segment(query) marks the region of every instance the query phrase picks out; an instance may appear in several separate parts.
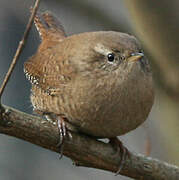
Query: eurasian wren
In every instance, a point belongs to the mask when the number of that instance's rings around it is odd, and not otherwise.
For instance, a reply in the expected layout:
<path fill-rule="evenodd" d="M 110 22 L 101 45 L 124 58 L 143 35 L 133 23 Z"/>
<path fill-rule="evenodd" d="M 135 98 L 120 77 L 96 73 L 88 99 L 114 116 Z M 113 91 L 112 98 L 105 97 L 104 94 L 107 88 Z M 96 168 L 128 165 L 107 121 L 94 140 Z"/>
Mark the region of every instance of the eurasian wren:
<path fill-rule="evenodd" d="M 63 27 L 51 13 L 47 12 L 40 15 L 36 15 L 35 20 L 36 27 L 39 32 L 42 41 L 36 53 L 25 63 L 24 68 L 27 78 L 31 81 L 32 85 L 31 101 L 35 111 L 44 114 L 54 114 L 60 121 L 59 127 L 63 130 L 65 125 L 68 124 L 67 128 L 81 132 L 85 134 L 99 138 L 106 138 L 113 139 L 117 136 L 124 134 L 136 128 L 145 121 L 150 111 L 153 104 L 154 96 L 151 71 L 147 60 L 142 51 L 139 43 L 135 37 L 124 33 L 111 31 L 87 32 L 66 37 Z"/>

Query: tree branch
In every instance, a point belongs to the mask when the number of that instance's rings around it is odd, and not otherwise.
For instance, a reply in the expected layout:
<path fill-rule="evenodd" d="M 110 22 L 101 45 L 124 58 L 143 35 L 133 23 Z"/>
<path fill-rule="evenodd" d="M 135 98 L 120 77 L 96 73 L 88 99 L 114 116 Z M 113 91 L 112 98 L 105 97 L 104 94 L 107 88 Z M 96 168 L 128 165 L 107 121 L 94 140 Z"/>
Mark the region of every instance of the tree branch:
<path fill-rule="evenodd" d="M 60 152 L 56 144 L 58 143 L 59 137 L 58 129 L 56 125 L 45 120 L 39 117 L 34 116 L 27 114 L 6 106 L 2 106 L 0 110 L 0 133 L 1 133 L 16 137 L 56 152 Z M 113 172 L 116 172 L 118 169 L 120 158 L 109 144 L 104 143 L 89 137 L 71 132 L 72 138 L 68 137 L 65 139 L 64 146 L 64 155 L 72 159 L 77 165 L 82 166 L 96 168 Z M 143 156 L 138 154 L 131 153 L 130 157 L 127 157 L 126 161 L 123 168 L 120 173 L 122 175 L 137 179 L 144 180 L 179 180 L 179 168 L 173 165 L 148 157 Z"/>

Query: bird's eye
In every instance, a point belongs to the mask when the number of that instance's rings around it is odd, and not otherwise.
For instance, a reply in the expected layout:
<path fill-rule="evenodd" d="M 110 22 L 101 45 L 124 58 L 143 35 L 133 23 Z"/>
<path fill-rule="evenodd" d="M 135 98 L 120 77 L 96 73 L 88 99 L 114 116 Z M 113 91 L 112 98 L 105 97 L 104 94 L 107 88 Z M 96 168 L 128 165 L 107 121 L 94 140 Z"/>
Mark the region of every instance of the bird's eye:
<path fill-rule="evenodd" d="M 109 62 L 113 62 L 115 59 L 115 55 L 113 53 L 109 53 L 107 56 Z"/>

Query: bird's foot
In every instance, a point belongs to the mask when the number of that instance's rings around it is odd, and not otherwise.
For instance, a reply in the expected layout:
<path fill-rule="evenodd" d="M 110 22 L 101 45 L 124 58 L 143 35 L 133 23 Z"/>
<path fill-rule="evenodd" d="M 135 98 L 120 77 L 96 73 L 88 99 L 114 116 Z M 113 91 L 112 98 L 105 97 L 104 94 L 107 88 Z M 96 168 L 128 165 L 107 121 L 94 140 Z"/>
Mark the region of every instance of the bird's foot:
<path fill-rule="evenodd" d="M 117 152 L 117 155 L 118 153 L 121 157 L 120 164 L 118 169 L 115 175 L 118 175 L 122 169 L 126 160 L 126 157 L 129 156 L 130 156 L 130 152 L 128 150 L 124 145 L 123 147 L 123 143 L 116 137 L 108 139 L 110 140 L 109 142 L 112 146 Z"/>
<path fill-rule="evenodd" d="M 65 122 L 64 117 L 59 116 L 49 113 L 44 115 L 46 119 L 50 122 L 54 124 L 56 121 L 57 123 L 57 124 L 59 132 L 59 136 L 60 136 L 59 140 L 57 144 L 57 146 L 59 149 L 60 154 L 59 158 L 61 159 L 63 156 L 63 150 L 65 138 L 68 135 L 71 139 L 72 137 L 71 133 L 67 131 L 67 128 Z"/>
<path fill-rule="evenodd" d="M 64 119 L 63 117 L 59 117 L 58 115 L 57 121 L 60 138 L 59 141 L 57 145 L 58 148 L 59 146 L 60 152 L 60 158 L 59 156 L 60 160 L 63 156 L 63 150 L 65 138 L 67 135 L 67 130 Z"/>

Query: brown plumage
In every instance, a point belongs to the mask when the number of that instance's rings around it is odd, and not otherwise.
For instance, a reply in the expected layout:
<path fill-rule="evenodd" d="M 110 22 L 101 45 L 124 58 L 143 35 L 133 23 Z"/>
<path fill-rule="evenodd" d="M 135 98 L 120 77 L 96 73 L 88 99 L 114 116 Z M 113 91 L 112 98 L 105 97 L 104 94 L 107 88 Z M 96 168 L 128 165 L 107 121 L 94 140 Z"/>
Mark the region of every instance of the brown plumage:
<path fill-rule="evenodd" d="M 78 34 L 66 37 L 63 27 L 54 16 L 48 12 L 35 16 L 35 24 L 39 32 L 42 41 L 36 53 L 25 63 L 24 67 L 27 78 L 32 82 L 32 88 L 31 101 L 35 110 L 44 114 L 52 113 L 58 117 L 62 117 L 65 123 L 67 121 L 76 130 L 92 136 L 104 138 L 112 138 L 126 133 L 136 128 L 145 121 L 151 109 L 153 103 L 154 97 L 150 67 L 146 58 L 141 51 L 140 45 L 134 37 L 124 33 L 109 31 L 90 32 Z"/>
<path fill-rule="evenodd" d="M 35 110 L 48 113 L 54 113 L 64 117 L 79 130 L 90 135 L 100 137 L 114 137 L 126 133 L 131 130 L 134 129 L 144 121 L 145 121 L 150 111 L 153 101 L 153 95 L 152 78 L 148 62 L 145 57 L 138 61 L 130 62 L 131 53 L 138 53 L 141 51 L 140 46 L 134 37 L 120 32 L 104 31 L 83 33 L 66 37 L 61 24 L 49 13 L 45 13 L 35 17 L 35 24 L 40 33 L 42 41 L 36 54 L 27 61 L 24 66 L 25 71 L 28 78 L 32 83 L 32 91 L 31 100 Z M 113 53 L 117 56 L 113 63 L 104 56 Z"/>

